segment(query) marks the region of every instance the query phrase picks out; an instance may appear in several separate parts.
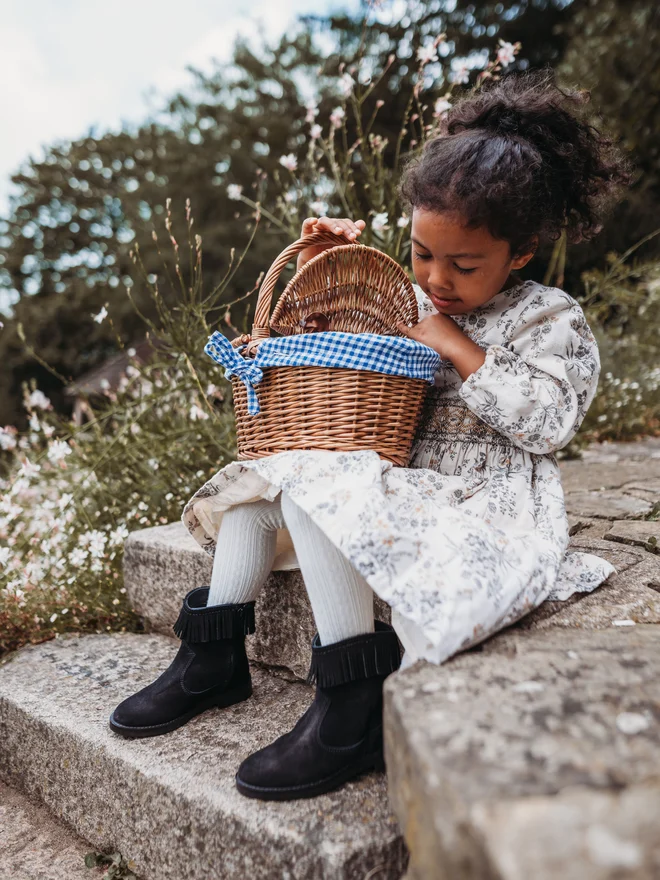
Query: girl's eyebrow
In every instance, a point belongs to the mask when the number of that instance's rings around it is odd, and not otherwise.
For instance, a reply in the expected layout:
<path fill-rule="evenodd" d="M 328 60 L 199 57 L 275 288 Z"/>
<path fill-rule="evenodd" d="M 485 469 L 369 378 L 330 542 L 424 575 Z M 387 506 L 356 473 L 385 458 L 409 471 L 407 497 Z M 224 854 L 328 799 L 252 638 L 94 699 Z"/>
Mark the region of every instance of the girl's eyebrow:
<path fill-rule="evenodd" d="M 461 252 L 462 253 L 448 254 L 445 255 L 453 259 L 458 258 L 484 258 L 485 254 L 481 253 L 477 253 Z M 429 248 L 415 238 L 411 238 L 412 242 L 426 250 L 430 250 Z"/>

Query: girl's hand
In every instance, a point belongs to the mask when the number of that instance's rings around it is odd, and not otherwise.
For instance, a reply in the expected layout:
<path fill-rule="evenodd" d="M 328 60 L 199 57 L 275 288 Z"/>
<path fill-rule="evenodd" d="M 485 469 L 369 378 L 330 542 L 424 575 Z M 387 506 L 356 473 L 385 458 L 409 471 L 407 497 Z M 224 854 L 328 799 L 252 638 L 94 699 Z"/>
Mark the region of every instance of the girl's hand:
<path fill-rule="evenodd" d="M 457 339 L 457 334 L 463 335 L 457 324 L 448 316 L 439 313 L 422 319 L 419 323 L 410 328 L 404 323 L 398 323 L 397 328 L 403 335 L 415 340 L 437 351 L 444 359 L 448 359 L 447 348 L 451 349 L 452 345 Z"/>
<path fill-rule="evenodd" d="M 354 221 L 348 218 L 340 219 L 324 217 L 319 218 L 311 217 L 304 220 L 300 238 L 312 233 L 327 230 L 340 234 L 344 234 L 348 242 L 355 242 L 367 224 L 362 220 Z M 309 247 L 300 252 L 297 259 L 297 266 L 298 270 L 313 257 L 334 246 L 330 244 L 326 244 Z"/>
<path fill-rule="evenodd" d="M 440 313 L 423 318 L 417 325 L 410 327 L 403 323 L 398 324 L 397 328 L 403 335 L 415 340 L 433 349 L 440 354 L 441 358 L 452 362 L 463 382 L 485 362 L 485 350 L 468 337 L 451 317 Z"/>

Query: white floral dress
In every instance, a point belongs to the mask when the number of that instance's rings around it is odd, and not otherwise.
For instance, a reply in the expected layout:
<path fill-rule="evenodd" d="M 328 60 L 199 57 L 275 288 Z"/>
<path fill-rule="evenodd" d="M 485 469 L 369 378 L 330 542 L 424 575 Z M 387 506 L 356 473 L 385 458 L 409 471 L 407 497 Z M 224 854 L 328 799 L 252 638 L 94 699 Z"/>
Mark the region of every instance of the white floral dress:
<path fill-rule="evenodd" d="M 528 280 L 506 290 L 467 314 L 452 316 L 464 332 L 487 352 L 484 364 L 463 382 L 451 363 L 443 360 L 429 393 L 408 468 L 394 466 L 373 452 L 291 451 L 257 460 L 231 463 L 214 475 L 186 504 L 181 519 L 203 548 L 213 556 L 222 515 L 230 506 L 260 498 L 273 499 L 283 490 L 303 508 L 392 609 L 392 622 L 406 650 L 404 666 L 421 657 L 438 664 L 522 617 L 547 599 L 566 599 L 576 591 L 591 591 L 616 570 L 609 562 L 593 554 L 568 551 L 568 525 L 555 451 L 567 444 L 578 429 L 595 394 L 600 367 L 597 345 L 579 304 L 565 292 Z M 287 532 L 281 532 L 274 569 L 297 568 Z M 415 285 L 421 318 L 436 312 L 429 298 Z"/>

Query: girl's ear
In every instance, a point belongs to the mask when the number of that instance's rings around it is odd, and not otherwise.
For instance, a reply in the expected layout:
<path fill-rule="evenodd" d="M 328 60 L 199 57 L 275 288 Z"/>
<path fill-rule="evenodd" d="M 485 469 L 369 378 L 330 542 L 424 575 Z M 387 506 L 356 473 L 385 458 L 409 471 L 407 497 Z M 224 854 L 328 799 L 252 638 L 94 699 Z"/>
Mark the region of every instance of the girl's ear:
<path fill-rule="evenodd" d="M 511 262 L 511 268 L 516 270 L 525 266 L 532 258 L 536 252 L 539 244 L 539 239 L 538 235 L 534 235 L 531 240 L 529 250 L 524 254 L 519 255 L 513 258 Z"/>

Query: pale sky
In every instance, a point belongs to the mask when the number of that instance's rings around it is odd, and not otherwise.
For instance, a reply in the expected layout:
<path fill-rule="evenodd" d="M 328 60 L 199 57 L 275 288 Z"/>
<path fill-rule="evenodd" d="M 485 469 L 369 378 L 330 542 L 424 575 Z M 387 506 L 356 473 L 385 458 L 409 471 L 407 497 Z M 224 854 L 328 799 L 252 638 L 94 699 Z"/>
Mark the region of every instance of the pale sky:
<path fill-rule="evenodd" d="M 296 13 L 308 11 L 327 12 L 336 8 L 358 10 L 360 0 L 255 0 L 244 10 L 233 0 L 105 0 L 0 0 L 0 117 L 3 126 L 0 141 L 0 216 L 7 216 L 10 176 L 28 156 L 43 157 L 41 146 L 59 140 L 73 140 L 86 134 L 91 126 L 98 126 L 100 131 L 118 130 L 122 121 L 137 122 L 162 105 L 164 97 L 192 85 L 192 77 L 184 68 L 188 64 L 210 72 L 212 58 L 227 59 L 237 33 L 258 39 L 260 22 L 267 37 L 278 35 L 291 26 Z"/>

